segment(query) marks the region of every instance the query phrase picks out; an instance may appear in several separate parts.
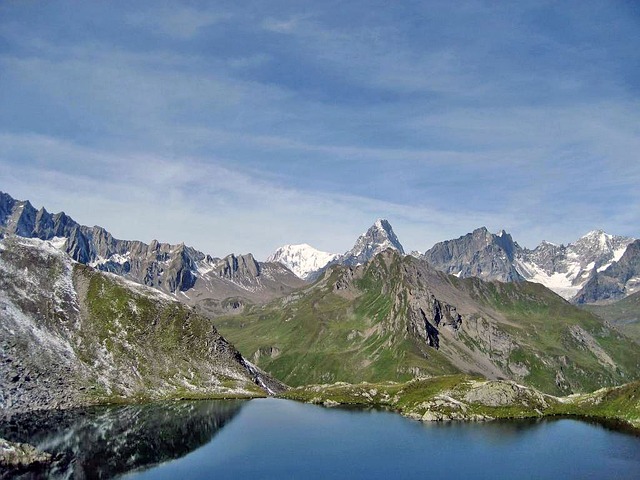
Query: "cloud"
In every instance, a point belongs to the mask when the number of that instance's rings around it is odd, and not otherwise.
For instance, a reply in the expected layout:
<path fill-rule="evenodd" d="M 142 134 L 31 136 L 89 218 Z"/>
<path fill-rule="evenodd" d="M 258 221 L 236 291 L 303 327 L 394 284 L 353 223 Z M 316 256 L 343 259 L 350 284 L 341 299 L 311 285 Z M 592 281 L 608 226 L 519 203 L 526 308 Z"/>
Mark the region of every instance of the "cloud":
<path fill-rule="evenodd" d="M 214 254 L 251 250 L 264 256 L 281 243 L 307 242 L 328 250 L 342 251 L 377 217 L 388 216 L 408 248 L 428 249 L 430 243 L 463 234 L 483 224 L 493 230 L 505 227 L 524 245 L 533 246 L 542 238 L 562 243 L 595 227 L 633 235 L 640 218 L 640 176 L 637 96 L 628 80 L 634 77 L 632 22 L 600 4 L 598 15 L 617 27 L 612 37 L 589 10 L 531 2 L 514 6 L 468 2 L 454 8 L 446 3 L 369 5 L 355 1 L 335 10 L 322 3 L 250 5 L 218 3 L 207 10 L 188 4 L 148 3 L 119 10 L 100 9 L 89 2 L 67 14 L 53 4 L 41 22 L 27 4 L 5 7 L 0 26 L 3 44 L 0 54 L 0 176 L 8 192 L 74 214 L 83 222 L 101 223 L 122 237 L 149 239 L 152 235 L 176 242 L 184 240 Z M 90 30 L 82 20 L 98 16 L 102 21 Z"/>
<path fill-rule="evenodd" d="M 171 36 L 177 39 L 183 40 L 187 40 L 199 34 L 201 30 L 221 22 L 228 21 L 231 17 L 229 13 L 197 9 L 184 6 L 175 5 L 170 8 L 166 7 L 155 8 L 139 12 L 128 14 L 125 18 L 130 25 L 143 28 L 153 32 Z"/>
<path fill-rule="evenodd" d="M 261 26 L 266 30 L 272 32 L 284 34 L 300 33 L 301 29 L 305 28 L 307 21 L 312 16 L 309 14 L 302 15 L 295 15 L 285 19 L 276 19 L 271 17 L 263 20 Z"/>
<path fill-rule="evenodd" d="M 390 218 L 399 231 L 405 231 L 407 247 L 424 249 L 432 241 L 443 239 L 444 232 L 462 232 L 463 225 L 490 219 L 470 210 L 461 223 L 461 216 L 426 208 L 416 208 L 349 194 L 322 194 L 283 187 L 257 176 L 244 175 L 208 160 L 189 158 L 162 158 L 144 155 L 124 156 L 88 149 L 55 139 L 41 136 L 18 136 L 0 135 L 0 165 L 3 181 L 1 189 L 20 199 L 29 199 L 37 206 L 45 205 L 49 210 L 63 210 L 82 223 L 102 225 L 118 237 L 149 241 L 152 237 L 175 243 L 183 241 L 214 255 L 252 251 L 262 259 L 283 243 L 308 242 L 325 249 L 339 252 L 347 250 L 356 237 L 380 216 Z M 17 164 L 16 158 L 27 158 L 26 162 Z M 341 229 L 333 228 L 335 224 L 344 225 Z"/>

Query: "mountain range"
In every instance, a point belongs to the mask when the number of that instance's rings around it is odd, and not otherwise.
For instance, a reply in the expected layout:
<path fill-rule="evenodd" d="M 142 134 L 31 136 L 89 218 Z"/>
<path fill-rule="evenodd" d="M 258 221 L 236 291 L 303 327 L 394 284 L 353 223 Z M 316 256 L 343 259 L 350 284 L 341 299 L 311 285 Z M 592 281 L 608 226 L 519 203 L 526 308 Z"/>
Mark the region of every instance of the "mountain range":
<path fill-rule="evenodd" d="M 593 230 L 569 245 L 556 245 L 545 241 L 532 250 L 522 247 L 503 229 L 495 235 L 482 227 L 458 238 L 437 243 L 423 254 L 411 253 L 415 257 L 423 259 L 436 269 L 461 278 L 477 277 L 484 280 L 505 282 L 528 281 L 542 284 L 564 298 L 579 303 L 595 303 L 620 299 L 640 289 L 640 241 L 627 237 L 610 235 L 601 230 Z M 288 245 L 277 250 L 269 259 L 284 264 L 305 280 L 313 279 L 328 266 L 336 264 L 347 265 L 363 264 L 388 247 L 404 255 L 404 250 L 387 220 L 378 220 L 370 229 L 359 237 L 353 249 L 342 255 L 321 252 L 309 246 Z M 294 262 L 288 252 L 296 251 Z"/>
<path fill-rule="evenodd" d="M 215 314 L 242 307 L 245 302 L 262 302 L 274 298 L 303 285 L 303 281 L 279 263 L 259 262 L 251 254 L 241 255 L 230 254 L 222 258 L 213 257 L 183 244 L 172 245 L 154 240 L 147 244 L 142 242 L 116 239 L 102 227 L 97 226 L 91 227 L 80 225 L 63 212 L 51 214 L 43 208 L 37 210 L 27 201 L 17 201 L 7 194 L 0 192 L 0 233 L 51 241 L 53 245 L 70 255 L 73 260 L 93 267 L 99 270 L 113 273 L 133 281 L 179 297 L 181 301 L 191 305 L 196 305 L 206 313 Z"/>
<path fill-rule="evenodd" d="M 307 244 L 286 245 L 278 249 L 264 262 L 257 261 L 250 253 L 243 255 L 230 254 L 221 258 L 206 254 L 184 244 L 172 245 L 154 240 L 148 244 L 138 241 L 118 240 L 102 227 L 81 226 L 63 212 L 51 214 L 43 208 L 37 210 L 27 201 L 19 201 L 0 191 L 0 233 L 51 241 L 77 261 L 180 297 L 182 301 L 196 307 L 206 314 L 215 315 L 241 310 L 248 303 L 262 304 L 314 281 L 331 265 L 355 266 L 366 263 L 379 253 L 390 248 L 404 255 L 404 249 L 388 220 L 380 219 L 358 238 L 351 249 L 341 254 L 320 251 Z M 640 289 L 640 240 L 608 234 L 601 230 L 593 230 L 569 245 L 558 245 L 544 241 L 533 250 L 521 247 L 504 229 L 495 234 L 482 227 L 458 238 L 437 243 L 423 254 L 411 253 L 441 271 L 463 278 L 475 277 L 489 281 L 527 281 L 540 283 L 566 299 L 579 304 L 604 303 L 622 299 Z"/>
<path fill-rule="evenodd" d="M 527 383 L 549 393 L 572 393 L 620 383 L 639 377 L 640 357 L 636 342 L 599 317 L 564 300 L 543 285 L 546 280 L 577 303 L 632 297 L 638 282 L 640 241 L 593 231 L 568 246 L 545 243 L 533 250 L 522 249 L 505 230 L 493 235 L 483 227 L 457 239 L 441 242 L 422 254 L 407 255 L 388 221 L 380 219 L 358 238 L 352 248 L 340 255 L 326 254 L 307 245 L 283 247 L 265 262 L 258 262 L 251 254 L 214 257 L 187 246 L 116 239 L 103 228 L 82 226 L 63 213 L 52 214 L 0 192 L 0 328 L 2 332 L 0 405 L 16 409 L 49 408 L 110 399 L 157 398 L 234 394 L 258 395 L 281 390 L 281 380 L 291 385 L 345 381 L 393 381 L 459 372 Z M 626 302 L 632 309 L 638 302 Z"/>

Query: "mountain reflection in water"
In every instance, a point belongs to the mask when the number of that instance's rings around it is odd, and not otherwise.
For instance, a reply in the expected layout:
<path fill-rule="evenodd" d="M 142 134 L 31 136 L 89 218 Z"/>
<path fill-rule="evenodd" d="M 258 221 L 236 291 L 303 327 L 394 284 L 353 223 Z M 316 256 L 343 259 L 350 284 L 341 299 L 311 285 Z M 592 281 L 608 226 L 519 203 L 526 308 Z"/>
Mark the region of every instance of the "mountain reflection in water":
<path fill-rule="evenodd" d="M 48 478 L 109 478 L 135 470 L 139 470 L 184 456 L 207 443 L 229 422 L 237 415 L 246 401 L 240 400 L 204 400 L 184 402 L 165 402 L 156 404 L 100 407 L 17 415 L 0 425 L 0 436 L 10 441 L 30 443 L 39 449 L 59 456 L 57 460 L 42 476 Z"/>

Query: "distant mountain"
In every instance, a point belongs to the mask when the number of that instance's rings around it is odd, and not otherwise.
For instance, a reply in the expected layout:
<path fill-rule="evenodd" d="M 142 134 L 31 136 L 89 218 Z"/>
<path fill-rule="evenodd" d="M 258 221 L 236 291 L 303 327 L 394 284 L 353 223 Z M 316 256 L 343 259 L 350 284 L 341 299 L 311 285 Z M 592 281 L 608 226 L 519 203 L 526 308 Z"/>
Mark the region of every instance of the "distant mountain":
<path fill-rule="evenodd" d="M 496 280 L 506 282 L 524 280 L 515 267 L 515 260 L 517 252 L 522 249 L 513 240 L 511 236 L 503 230 L 496 234 L 491 233 L 483 226 L 457 239 L 438 243 L 424 253 L 421 258 L 437 269 L 461 278 L 476 277 L 485 280 Z"/>
<path fill-rule="evenodd" d="M 13 236 L 0 239 L 0 415 L 16 411 L 63 407 L 127 399 L 132 400 L 227 395 L 262 395 L 282 388 L 281 384 L 259 370 L 241 356 L 236 349 L 219 334 L 209 319 L 165 293 L 73 261 L 52 242 Z"/>
<path fill-rule="evenodd" d="M 636 240 L 629 244 L 620 258 L 616 261 L 600 268 L 595 272 L 582 287 L 575 298 L 575 303 L 592 303 L 606 301 L 617 300 L 634 293 L 640 290 L 640 240 Z"/>
<path fill-rule="evenodd" d="M 533 250 L 522 249 L 517 253 L 516 266 L 517 270 L 526 280 L 541 283 L 567 299 L 573 299 L 578 293 L 596 273 L 605 270 L 615 262 L 621 259 L 628 246 L 635 239 L 626 237 L 610 235 L 601 230 L 594 230 L 566 246 L 543 242 Z"/>
<path fill-rule="evenodd" d="M 369 229 L 358 238 L 353 248 L 341 256 L 336 262 L 343 265 L 351 265 L 353 266 L 366 263 L 376 255 L 388 249 L 395 250 L 404 255 L 404 249 L 394 232 L 389 222 L 384 219 L 378 219 Z"/>
<path fill-rule="evenodd" d="M 295 245 L 285 245 L 276 250 L 267 260 L 267 262 L 280 263 L 284 265 L 288 268 L 295 274 L 302 279 L 308 280 L 312 274 L 320 270 L 328 264 L 340 256 L 339 255 L 321 251 L 307 244 L 299 244 Z"/>
<path fill-rule="evenodd" d="M 568 300 L 576 297 L 579 291 L 599 272 L 603 272 L 622 258 L 625 251 L 634 239 L 608 234 L 599 229 L 588 233 L 576 241 L 567 245 L 557 245 L 547 242 L 543 242 L 533 250 L 521 248 L 504 229 L 497 234 L 490 233 L 484 226 L 457 239 L 438 243 L 419 257 L 425 260 L 437 269 L 462 278 L 476 277 L 485 280 L 496 280 L 506 282 L 525 280 L 542 284 Z M 602 300 L 606 289 L 593 287 L 591 295 L 585 293 L 581 298 L 588 302 Z M 603 274 L 599 276 L 601 283 L 612 283 Z"/>
<path fill-rule="evenodd" d="M 102 227 L 97 226 L 91 227 L 80 225 L 63 212 L 51 214 L 43 208 L 37 210 L 27 201 L 19 201 L 0 191 L 0 234 L 10 234 L 50 241 L 77 261 L 103 271 L 110 272 L 170 294 L 180 295 L 181 300 L 201 307 L 209 313 L 216 313 L 246 302 L 264 302 L 305 284 L 286 268 L 277 263 L 258 263 L 251 254 L 240 256 L 230 255 L 224 258 L 212 257 L 184 244 L 172 245 L 154 240 L 149 244 L 138 241 L 118 240 Z M 238 302 L 225 305 L 220 302 L 229 297 L 238 297 Z"/>
<path fill-rule="evenodd" d="M 177 296 L 184 302 L 195 306 L 205 313 L 213 315 L 242 310 L 247 303 L 265 303 L 317 279 L 331 265 L 355 266 L 366 263 L 379 253 L 391 249 L 404 255 L 404 249 L 387 220 L 379 219 L 357 239 L 352 249 L 340 255 L 320 251 L 306 244 L 283 246 L 271 255 L 267 262 L 259 262 L 250 254 L 238 256 L 232 254 L 222 258 L 213 257 L 183 244 L 171 245 L 154 240 L 149 244 L 138 241 L 117 240 L 102 227 L 81 226 L 63 212 L 51 214 L 43 208 L 37 210 L 27 201 L 19 201 L 0 191 L 0 235 L 9 234 L 51 241 L 77 261 Z M 566 246 L 543 242 L 533 250 L 521 248 L 504 229 L 494 235 L 483 227 L 456 239 L 439 242 L 423 254 L 412 252 L 412 256 L 423 259 L 435 268 L 461 278 L 475 277 L 490 281 L 530 281 L 543 284 L 564 298 L 579 303 L 592 303 L 619 299 L 640 288 L 640 280 L 633 247 L 625 257 L 627 247 L 631 248 L 633 238 L 610 235 L 597 229 Z"/>
<path fill-rule="evenodd" d="M 404 249 L 388 221 L 384 219 L 378 219 L 372 226 L 357 239 L 352 249 L 341 255 L 322 252 L 306 244 L 298 245 L 286 245 L 280 248 L 269 257 L 268 261 L 279 262 L 290 269 L 301 278 L 310 281 L 316 280 L 323 270 L 332 265 L 349 265 L 353 266 L 366 263 L 377 254 L 389 249 L 395 250 L 404 255 Z"/>

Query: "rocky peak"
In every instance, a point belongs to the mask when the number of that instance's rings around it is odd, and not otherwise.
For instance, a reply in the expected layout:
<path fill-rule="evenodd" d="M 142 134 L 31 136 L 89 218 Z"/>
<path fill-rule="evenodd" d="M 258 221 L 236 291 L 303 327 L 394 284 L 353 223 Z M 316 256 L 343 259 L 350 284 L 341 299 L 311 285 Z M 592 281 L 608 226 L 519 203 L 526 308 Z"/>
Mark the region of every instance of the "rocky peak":
<path fill-rule="evenodd" d="M 487 280 L 514 281 L 523 279 L 516 270 L 513 264 L 516 253 L 521 249 L 518 245 L 506 231 L 502 230 L 497 234 L 490 233 L 486 227 L 480 227 L 472 232 L 453 240 L 444 241 L 436 244 L 421 257 L 437 269 L 463 278 L 470 277 L 477 277 Z"/>
<path fill-rule="evenodd" d="M 260 275 L 260 266 L 251 253 L 238 256 L 231 254 L 220 261 L 216 268 L 217 276 L 233 280 L 239 279 L 254 278 Z"/>
<path fill-rule="evenodd" d="M 576 303 L 589 303 L 601 301 L 606 301 L 617 300 L 640 290 L 640 240 L 635 240 L 627 246 L 622 256 L 616 261 L 612 262 L 609 266 L 594 273 L 584 285 L 573 300 Z"/>
<path fill-rule="evenodd" d="M 609 265 L 613 261 L 619 260 L 626 249 L 627 245 L 634 240 L 631 238 L 611 235 L 601 230 L 593 230 L 588 233 L 573 243 L 568 245 L 567 249 L 569 253 L 573 253 L 581 259 L 581 266 L 585 267 L 593 263 L 592 268 L 600 269 Z"/>
<path fill-rule="evenodd" d="M 389 222 L 384 219 L 378 219 L 368 230 L 359 237 L 352 249 L 344 254 L 338 262 L 349 265 L 355 265 L 365 263 L 379 253 L 390 248 L 397 251 L 404 256 L 404 249 L 395 234 Z"/>

